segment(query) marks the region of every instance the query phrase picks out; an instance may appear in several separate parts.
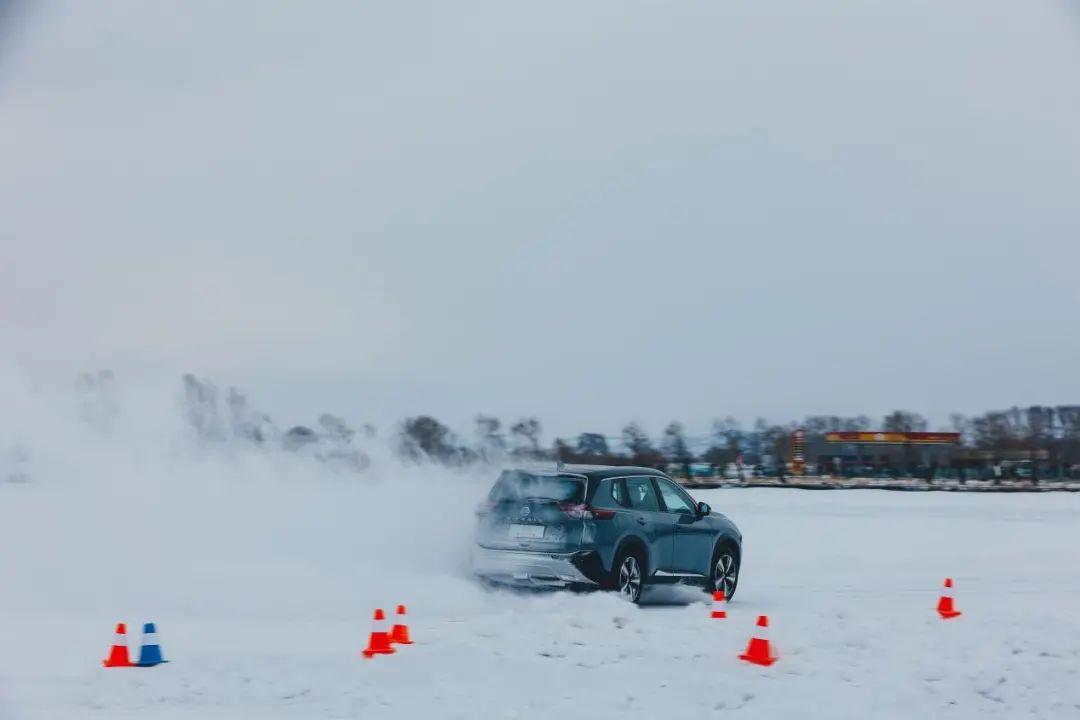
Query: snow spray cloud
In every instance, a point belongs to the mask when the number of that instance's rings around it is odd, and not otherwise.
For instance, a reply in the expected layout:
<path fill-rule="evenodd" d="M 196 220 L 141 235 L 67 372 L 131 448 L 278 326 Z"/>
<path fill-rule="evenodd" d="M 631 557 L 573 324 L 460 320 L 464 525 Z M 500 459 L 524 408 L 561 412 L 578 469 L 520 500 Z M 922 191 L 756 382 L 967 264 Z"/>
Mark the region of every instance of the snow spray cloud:
<path fill-rule="evenodd" d="M 352 430 L 342 419 L 326 414 L 310 427 L 278 428 L 237 390 L 221 389 L 191 376 L 154 386 L 128 386 L 108 372 L 85 375 L 71 389 L 33 388 L 9 371 L 0 377 L 5 402 L 0 409 L 0 503 L 7 506 L 0 536 L 6 547 L 18 547 L 21 538 L 34 538 L 35 557 L 8 554 L 0 562 L 2 574 L 20 580 L 6 600 L 27 607 L 78 600 L 83 606 L 182 611 L 295 613 L 317 611 L 326 616 L 354 616 L 370 590 L 371 602 L 415 601 L 433 586 L 459 586 L 466 595 L 477 592 L 468 578 L 467 561 L 476 504 L 491 482 L 492 470 L 453 471 L 430 463 L 401 463 L 387 440 Z M 391 598 L 378 594 L 394 587 Z"/>

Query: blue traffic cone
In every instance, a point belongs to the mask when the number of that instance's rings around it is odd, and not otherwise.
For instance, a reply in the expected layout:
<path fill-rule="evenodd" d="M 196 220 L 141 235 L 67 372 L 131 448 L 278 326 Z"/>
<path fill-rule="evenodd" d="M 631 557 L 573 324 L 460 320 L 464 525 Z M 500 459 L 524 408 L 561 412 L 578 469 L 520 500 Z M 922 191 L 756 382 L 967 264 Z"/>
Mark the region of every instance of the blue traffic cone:
<path fill-rule="evenodd" d="M 163 658 L 156 634 L 156 627 L 154 623 L 145 623 L 143 630 L 143 638 L 139 658 L 137 665 L 140 667 L 152 667 L 167 662 Z"/>

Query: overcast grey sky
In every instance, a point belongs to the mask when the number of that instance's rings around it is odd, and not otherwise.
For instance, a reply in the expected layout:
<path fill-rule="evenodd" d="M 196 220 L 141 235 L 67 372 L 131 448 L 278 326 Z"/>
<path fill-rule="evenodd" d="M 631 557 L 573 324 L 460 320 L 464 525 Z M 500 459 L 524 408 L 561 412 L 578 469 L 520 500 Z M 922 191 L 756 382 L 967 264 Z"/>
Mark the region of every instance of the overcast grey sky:
<path fill-rule="evenodd" d="M 1080 401 L 1080 32 L 1075 3 L 1056 0 L 727 1 L 451 2 L 42 1 L 6 17 L 0 60 L 0 349 L 37 378 L 54 378 L 102 366 L 133 377 L 189 370 L 248 387 L 257 403 L 298 422 L 326 409 L 382 423 L 426 411 L 462 428 L 477 411 L 513 417 L 536 413 L 553 432 L 614 431 L 635 417 L 657 432 L 671 418 L 701 430 L 715 416 L 785 420 L 813 413 L 878 415 L 901 406 L 935 416 L 1022 403 Z"/>

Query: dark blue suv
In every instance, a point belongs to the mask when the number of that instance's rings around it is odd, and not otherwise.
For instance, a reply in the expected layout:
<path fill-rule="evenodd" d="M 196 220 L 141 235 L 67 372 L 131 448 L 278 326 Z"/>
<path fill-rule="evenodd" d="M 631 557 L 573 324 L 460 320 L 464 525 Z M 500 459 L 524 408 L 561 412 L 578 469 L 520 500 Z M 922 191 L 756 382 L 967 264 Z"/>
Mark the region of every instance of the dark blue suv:
<path fill-rule="evenodd" d="M 514 469 L 503 471 L 478 512 L 477 542 L 472 559 L 474 573 L 492 583 L 536 587 L 598 588 L 616 590 L 635 603 L 640 600 L 644 584 L 683 583 L 703 586 L 708 592 L 722 589 L 728 599 L 736 592 L 740 565 L 742 535 L 733 522 L 692 497 L 664 473 L 646 467 L 572 466 L 549 471 Z"/>

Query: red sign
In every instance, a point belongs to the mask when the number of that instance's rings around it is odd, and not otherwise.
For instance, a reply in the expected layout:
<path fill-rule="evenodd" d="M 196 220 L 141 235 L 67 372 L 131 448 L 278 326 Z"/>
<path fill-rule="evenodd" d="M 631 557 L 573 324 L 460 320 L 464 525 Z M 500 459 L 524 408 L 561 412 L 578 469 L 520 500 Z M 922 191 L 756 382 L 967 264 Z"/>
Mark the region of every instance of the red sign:
<path fill-rule="evenodd" d="M 846 431 L 825 433 L 825 441 L 830 442 L 864 444 L 959 444 L 961 440 L 961 433 L 943 432 L 895 432 L 873 431 Z"/>

